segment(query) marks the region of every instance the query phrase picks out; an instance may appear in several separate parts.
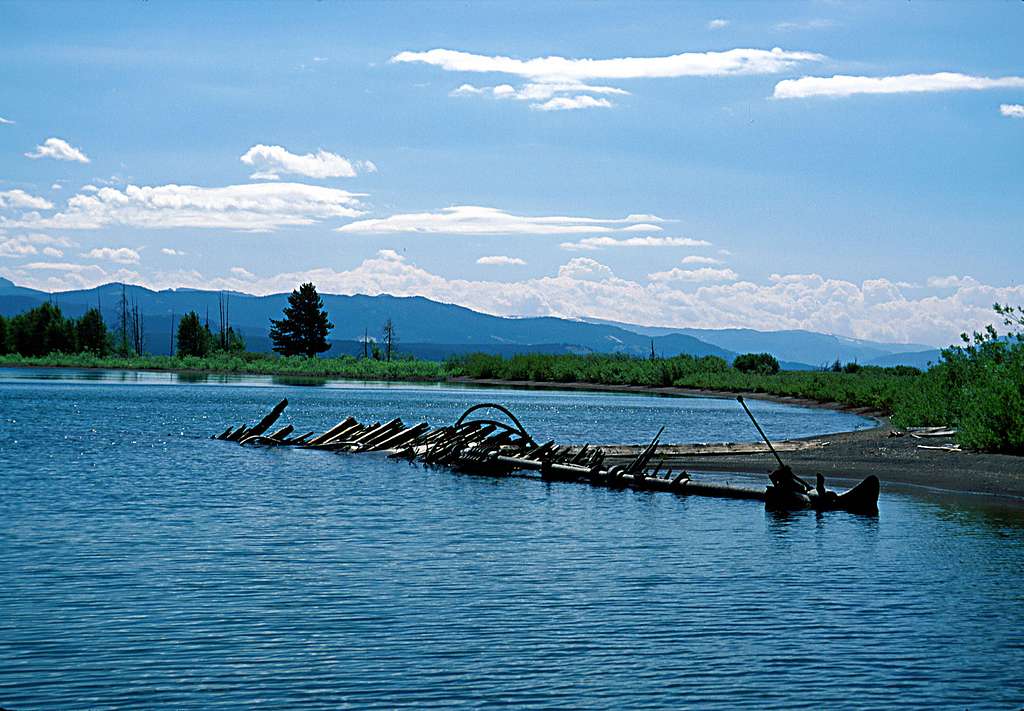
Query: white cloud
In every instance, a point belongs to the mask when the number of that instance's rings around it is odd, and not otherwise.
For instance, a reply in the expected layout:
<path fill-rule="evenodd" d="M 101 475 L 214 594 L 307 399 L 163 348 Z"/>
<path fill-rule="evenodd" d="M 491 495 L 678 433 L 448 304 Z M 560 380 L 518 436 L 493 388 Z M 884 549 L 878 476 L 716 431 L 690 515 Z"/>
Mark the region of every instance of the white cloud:
<path fill-rule="evenodd" d="M 700 247 L 711 246 L 710 242 L 688 238 L 678 237 L 633 237 L 622 239 L 618 239 L 611 237 L 588 237 L 575 242 L 565 242 L 560 244 L 561 249 L 573 251 L 589 251 L 607 248 L 649 248 L 672 247 Z M 629 231 L 629 228 L 625 228 L 620 231 Z"/>
<path fill-rule="evenodd" d="M 1024 105 L 1016 104 L 1000 104 L 1000 112 L 1002 116 L 1013 118 L 1024 119 Z"/>
<path fill-rule="evenodd" d="M 569 81 L 528 83 L 517 89 L 507 84 L 496 86 L 491 90 L 497 98 L 512 98 L 533 101 L 548 99 L 558 94 L 583 92 L 612 95 L 629 95 L 628 91 L 611 86 L 593 85 L 577 82 Z"/>
<path fill-rule="evenodd" d="M 487 88 L 480 88 L 468 83 L 464 83 L 449 93 L 450 96 L 475 95 L 479 95 L 487 93 Z"/>
<path fill-rule="evenodd" d="M 693 255 L 689 255 L 681 259 L 681 263 L 685 265 L 690 264 L 707 264 L 705 265 L 721 264 L 723 261 L 712 257 Z"/>
<path fill-rule="evenodd" d="M 184 256 L 185 252 L 172 248 L 165 247 L 160 250 L 162 254 L 169 256 Z"/>
<path fill-rule="evenodd" d="M 377 256 L 381 259 L 392 261 L 401 261 L 405 258 L 396 251 L 392 249 L 382 249 L 377 251 Z"/>
<path fill-rule="evenodd" d="M 479 235 L 498 234 L 525 234 L 540 235 L 559 234 L 604 233 L 619 231 L 617 225 L 661 221 L 656 216 L 642 215 L 630 215 L 625 218 L 611 219 L 558 216 L 545 216 L 535 217 L 516 215 L 494 208 L 475 206 L 454 206 L 433 212 L 397 214 L 388 217 L 360 220 L 337 228 L 337 232 L 350 233 L 389 234 L 398 233 Z"/>
<path fill-rule="evenodd" d="M 242 279 L 251 280 L 256 279 L 256 275 L 242 267 L 236 266 L 230 269 L 230 273 Z"/>
<path fill-rule="evenodd" d="M 66 238 L 39 233 L 25 235 L 23 238 L 35 244 L 52 245 L 63 247 L 73 247 L 77 244 Z"/>
<path fill-rule="evenodd" d="M 114 281 L 138 284 L 144 283 L 142 276 L 136 272 L 124 269 L 108 271 L 97 265 L 91 265 L 61 262 L 35 262 L 29 264 L 6 268 L 0 266 L 0 275 L 12 280 L 19 284 L 45 291 L 57 292 L 72 289 L 83 289 Z"/>
<path fill-rule="evenodd" d="M 3 117 L 0 117 L 0 125 L 14 125 L 16 122 Z"/>
<path fill-rule="evenodd" d="M 59 183 L 54 183 L 52 184 L 51 185 L 51 190 L 56 191 L 62 190 L 63 186 Z"/>
<path fill-rule="evenodd" d="M 730 24 L 730 20 L 718 18 L 719 19 L 713 19 L 707 23 L 707 28 L 711 30 L 721 29 L 726 27 Z"/>
<path fill-rule="evenodd" d="M 111 261 L 121 264 L 133 264 L 140 262 L 140 256 L 138 252 L 129 248 L 123 247 L 121 248 L 99 247 L 81 255 L 86 258 L 99 259 Z"/>
<path fill-rule="evenodd" d="M 38 248 L 23 238 L 9 238 L 7 239 L 0 239 L 0 257 L 11 258 L 18 258 L 38 254 Z"/>
<path fill-rule="evenodd" d="M 792 69 L 802 63 L 824 60 L 824 56 L 816 53 L 784 50 L 780 48 L 769 50 L 738 48 L 725 51 L 691 52 L 659 57 L 634 57 L 603 59 L 573 59 L 556 56 L 532 58 L 525 60 L 502 56 L 483 55 L 445 49 L 435 49 L 424 52 L 403 51 L 393 56 L 390 61 L 394 63 L 423 63 L 439 67 L 448 71 L 510 74 L 535 80 L 563 81 L 567 80 L 661 78 L 776 73 Z"/>
<path fill-rule="evenodd" d="M 980 282 L 969 276 L 964 276 L 951 275 L 947 276 L 935 276 L 929 277 L 926 281 L 927 286 L 931 288 L 958 288 L 968 286 L 976 286 Z"/>
<path fill-rule="evenodd" d="M 79 149 L 71 145 L 67 142 L 58 138 L 52 137 L 45 140 L 43 144 L 37 146 L 35 152 L 23 154 L 31 159 L 47 158 L 52 158 L 57 160 L 89 163 L 90 159 Z"/>
<path fill-rule="evenodd" d="M 340 155 L 321 149 L 314 153 L 299 155 L 291 153 L 282 146 L 258 144 L 251 147 L 240 158 L 241 162 L 258 169 L 249 178 L 256 179 L 279 180 L 281 174 L 293 174 L 318 179 L 337 177 L 355 177 L 360 169 L 366 172 L 376 172 L 376 167 L 372 162 L 366 161 L 353 162 Z"/>
<path fill-rule="evenodd" d="M 511 75 L 525 79 L 527 83 L 519 89 L 509 84 L 481 88 L 465 82 L 449 94 L 455 96 L 490 94 L 494 97 L 533 101 L 531 108 L 544 111 L 569 110 L 613 107 L 611 100 L 592 95 L 625 95 L 630 93 L 618 87 L 587 85 L 584 81 L 597 79 L 620 80 L 651 78 L 674 78 L 688 76 L 719 76 L 778 73 L 805 63 L 825 60 L 824 55 L 774 48 L 770 50 L 738 48 L 724 51 L 690 52 L 658 57 L 631 57 L 604 59 L 576 59 L 554 56 L 526 59 L 476 54 L 446 49 L 435 49 L 424 52 L 405 51 L 392 56 L 391 63 L 423 63 L 455 72 L 492 73 Z"/>
<path fill-rule="evenodd" d="M 930 74 L 914 74 L 880 77 L 837 75 L 830 77 L 806 77 L 783 80 L 777 83 L 774 89 L 773 98 L 781 99 L 804 98 L 818 96 L 843 97 L 858 94 L 892 94 L 970 90 L 1024 87 L 1024 77 L 1013 76 L 998 78 L 993 78 L 949 72 Z"/>
<path fill-rule="evenodd" d="M 622 232 L 659 232 L 663 230 L 663 228 L 657 225 L 642 223 L 641 223 L 628 226 L 621 229 Z"/>
<path fill-rule="evenodd" d="M 483 256 L 477 259 L 475 263 L 482 265 L 525 265 L 528 263 L 521 258 L 501 255 L 495 255 L 493 256 Z"/>
<path fill-rule="evenodd" d="M 479 87 L 469 84 L 463 84 L 451 92 L 450 96 L 490 95 L 495 99 L 512 99 L 522 101 L 530 101 L 530 108 L 545 111 L 604 107 L 608 108 L 614 106 L 609 100 L 590 96 L 584 93 L 610 95 L 629 95 L 628 91 L 614 87 L 607 86 L 589 85 L 579 81 L 544 81 L 527 83 L 518 89 L 510 84 L 502 84 L 491 87 Z M 573 93 L 577 96 L 557 96 Z"/>
<path fill-rule="evenodd" d="M 589 281 L 594 280 L 600 281 L 614 279 L 615 275 L 610 267 L 590 258 L 582 257 L 576 257 L 560 267 L 558 273 L 559 278 L 564 278 Z"/>
<path fill-rule="evenodd" d="M 539 104 L 531 105 L 531 107 L 541 111 L 551 111 L 574 110 L 590 108 L 610 108 L 614 105 L 608 100 L 603 98 L 597 98 L 586 95 L 578 95 L 573 97 L 556 97 Z"/>
<path fill-rule="evenodd" d="M 75 263 L 59 262 L 33 262 L 23 266 L 24 269 L 36 271 L 56 271 L 82 273 L 107 274 L 99 265 L 88 265 Z"/>
<path fill-rule="evenodd" d="M 669 282 L 673 281 L 694 282 L 736 281 L 739 277 L 736 272 L 728 268 L 719 269 L 706 267 L 689 270 L 676 268 L 666 271 L 652 273 L 647 276 L 651 281 L 660 282 Z"/>
<path fill-rule="evenodd" d="M 39 253 L 39 246 L 43 247 L 42 252 L 48 256 L 63 256 L 63 252 L 55 247 L 70 247 L 74 244 L 63 237 L 55 237 L 44 234 L 29 234 L 4 238 L 0 234 L 0 257 L 15 258 L 31 256 Z"/>
<path fill-rule="evenodd" d="M 53 208 L 53 204 L 49 201 L 41 197 L 34 196 L 20 189 L 15 189 L 7 191 L 0 191 L 0 208 L 15 208 L 40 209 L 45 210 Z"/>
<path fill-rule="evenodd" d="M 333 217 L 354 217 L 364 214 L 359 208 L 358 194 L 332 188 L 294 183 L 258 183 L 211 188 L 187 185 L 139 186 L 130 185 L 122 190 L 108 187 L 100 188 L 89 194 L 79 193 L 68 200 L 66 209 L 51 216 L 29 213 L 16 220 L 0 220 L 0 226 L 63 229 L 99 229 L 113 224 L 148 229 L 166 229 L 183 227 L 254 231 L 269 231 L 285 226 L 310 224 Z"/>

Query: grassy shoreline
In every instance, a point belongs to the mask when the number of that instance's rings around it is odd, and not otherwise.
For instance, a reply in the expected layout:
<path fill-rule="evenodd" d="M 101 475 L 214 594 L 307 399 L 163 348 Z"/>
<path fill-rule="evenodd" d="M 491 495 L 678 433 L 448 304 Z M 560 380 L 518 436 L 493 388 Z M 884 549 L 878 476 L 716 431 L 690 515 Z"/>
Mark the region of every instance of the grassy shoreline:
<path fill-rule="evenodd" d="M 17 355 L 0 355 L 0 367 L 14 367 L 71 368 L 193 373 L 286 376 L 358 380 L 387 380 L 417 382 L 443 381 L 447 376 L 442 363 L 427 361 L 378 361 L 344 356 L 336 358 L 308 359 L 303 357 L 277 358 L 248 354 L 199 357 L 146 356 L 126 357 L 107 356 L 101 357 L 88 354 L 51 354 L 46 356 L 28 357 Z"/>
<path fill-rule="evenodd" d="M 752 397 L 798 404 L 813 404 L 834 409 L 859 409 L 883 416 L 891 414 L 876 387 L 867 389 L 849 384 L 855 376 L 842 373 L 804 373 L 784 371 L 774 375 L 747 374 L 727 371 L 719 374 L 694 373 L 689 377 L 652 377 L 648 374 L 624 371 L 604 374 L 604 379 L 575 379 L 568 373 L 542 373 L 535 370 L 515 374 L 527 377 L 495 377 L 493 371 L 468 366 L 466 358 L 444 362 L 398 360 L 390 362 L 346 357 L 314 359 L 269 357 L 251 354 L 198 357 L 144 356 L 136 357 L 96 356 L 89 354 L 52 354 L 35 357 L 0 355 L 0 367 L 75 368 L 233 375 L 255 375 L 405 382 L 450 382 L 499 386 L 556 388 L 616 391 L 640 390 L 670 394 L 669 389 L 679 393 L 724 396 L 740 394 Z M 641 365 L 645 371 L 657 366 L 658 361 L 612 358 L 619 365 Z M 836 386 L 848 380 L 846 387 Z"/>

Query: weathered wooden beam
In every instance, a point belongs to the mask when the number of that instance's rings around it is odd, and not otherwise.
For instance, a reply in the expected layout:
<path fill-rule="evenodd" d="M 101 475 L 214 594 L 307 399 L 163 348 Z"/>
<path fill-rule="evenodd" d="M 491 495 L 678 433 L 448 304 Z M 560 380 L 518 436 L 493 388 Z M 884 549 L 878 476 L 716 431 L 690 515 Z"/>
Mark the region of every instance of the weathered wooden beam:
<path fill-rule="evenodd" d="M 350 416 L 345 419 L 326 431 L 320 435 L 310 440 L 309 444 L 314 445 L 322 443 L 327 441 L 341 432 L 355 424 L 358 424 L 357 420 Z"/>
<path fill-rule="evenodd" d="M 378 440 L 368 443 L 359 446 L 356 451 L 362 452 L 367 451 L 382 451 L 396 448 L 401 446 L 417 437 L 429 428 L 428 424 L 424 422 L 397 432 Z"/>
<path fill-rule="evenodd" d="M 355 441 L 359 447 L 371 447 L 378 442 L 386 439 L 404 428 L 404 424 L 401 419 L 397 418 L 381 426 L 379 430 L 371 435 L 364 436 Z"/>
<path fill-rule="evenodd" d="M 343 430 L 328 440 L 317 446 L 331 445 L 348 442 L 357 437 L 361 436 L 366 433 L 378 423 L 371 425 L 365 425 L 357 422 L 356 424 Z"/>
<path fill-rule="evenodd" d="M 248 430 L 247 435 L 255 436 L 264 434 L 279 418 L 288 404 L 288 399 L 283 399 L 263 418 L 252 428 Z"/>
<path fill-rule="evenodd" d="M 294 446 L 304 444 L 306 440 L 316 434 L 315 431 L 310 431 L 296 437 L 282 441 L 282 444 Z"/>
<path fill-rule="evenodd" d="M 271 439 L 278 440 L 282 440 L 294 431 L 294 425 L 287 425 L 267 436 Z"/>

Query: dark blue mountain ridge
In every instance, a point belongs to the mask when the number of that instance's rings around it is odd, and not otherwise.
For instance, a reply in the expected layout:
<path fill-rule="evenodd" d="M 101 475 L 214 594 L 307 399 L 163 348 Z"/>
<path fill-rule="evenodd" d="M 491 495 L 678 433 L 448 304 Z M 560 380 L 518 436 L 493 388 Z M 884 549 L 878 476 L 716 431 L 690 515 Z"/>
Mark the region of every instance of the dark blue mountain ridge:
<path fill-rule="evenodd" d="M 395 325 L 400 349 L 419 357 L 438 359 L 450 354 L 478 351 L 506 354 L 529 352 L 623 353 L 642 357 L 650 353 L 652 341 L 657 355 L 715 355 L 730 360 L 740 352 L 771 352 L 788 368 L 805 369 L 838 359 L 865 363 L 873 359 L 897 355 L 906 345 L 874 343 L 803 331 L 765 332 L 746 329 L 686 329 L 652 328 L 620 323 L 545 317 L 499 317 L 417 296 L 413 297 L 321 294 L 334 326 L 331 353 L 359 352 L 362 337 L 379 338 L 383 322 L 390 317 Z M 217 330 L 220 298 L 227 299 L 230 324 L 243 335 L 251 351 L 270 351 L 268 332 L 270 318 L 280 318 L 288 295 L 283 293 L 264 296 L 183 288 L 156 291 L 136 285 L 106 284 L 89 289 L 50 293 L 19 286 L 0 277 L 0 315 L 11 316 L 48 300 L 58 305 L 67 316 L 78 317 L 91 307 L 99 307 L 109 325 L 117 323 L 122 289 L 129 300 L 137 303 L 144 320 L 147 349 L 157 354 L 170 351 L 172 320 L 193 309 Z M 928 346 L 910 346 L 910 351 L 924 351 Z"/>
<path fill-rule="evenodd" d="M 767 331 L 739 328 L 715 329 L 652 327 L 638 326 L 611 321 L 588 319 L 589 322 L 615 326 L 636 332 L 641 335 L 656 336 L 671 333 L 683 333 L 737 353 L 760 352 L 769 352 L 781 360 L 794 361 L 811 364 L 817 367 L 830 364 L 837 359 L 844 363 L 855 361 L 863 365 L 875 364 L 873 360 L 883 358 L 891 365 L 900 364 L 914 365 L 919 362 L 919 353 L 937 350 L 932 346 L 915 343 L 885 343 L 802 330 L 789 330 Z M 902 362 L 898 356 L 902 353 L 913 354 Z"/>
<path fill-rule="evenodd" d="M 551 317 L 507 318 L 480 313 L 458 305 L 445 304 L 421 297 L 411 297 L 321 294 L 335 328 L 331 334 L 332 341 L 358 342 L 365 334 L 372 339 L 378 338 L 385 319 L 393 319 L 401 348 L 418 356 L 443 357 L 444 345 L 452 354 L 479 351 L 508 354 L 523 352 L 597 352 L 647 355 L 652 339 L 623 329 Z M 262 296 L 190 289 L 153 290 L 136 285 L 106 284 L 92 289 L 50 293 L 15 286 L 8 281 L 0 285 L 0 315 L 13 315 L 47 300 L 59 305 L 67 316 L 78 317 L 91 307 L 99 307 L 109 325 L 117 322 L 122 289 L 129 301 L 136 302 L 143 316 L 149 351 L 167 354 L 170 346 L 171 320 L 193 309 L 216 330 L 221 297 L 228 301 L 230 324 L 242 334 L 251 350 L 270 351 L 267 335 L 270 318 L 279 318 L 287 300 L 287 293 Z M 715 355 L 731 360 L 734 353 L 689 336 L 654 337 L 656 351 L 662 355 Z M 339 345 L 338 352 L 348 352 L 350 348 Z"/>

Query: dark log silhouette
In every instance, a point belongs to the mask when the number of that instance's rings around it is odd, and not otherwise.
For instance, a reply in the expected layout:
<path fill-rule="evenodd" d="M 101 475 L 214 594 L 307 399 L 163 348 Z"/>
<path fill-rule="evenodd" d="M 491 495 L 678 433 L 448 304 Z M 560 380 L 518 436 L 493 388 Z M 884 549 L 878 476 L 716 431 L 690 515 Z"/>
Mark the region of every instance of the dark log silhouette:
<path fill-rule="evenodd" d="M 429 466 L 442 466 L 468 474 L 537 478 L 547 481 L 575 482 L 608 488 L 763 501 L 768 509 L 813 508 L 819 510 L 839 509 L 857 513 L 876 514 L 880 483 L 873 475 L 842 495 L 825 489 L 824 478 L 818 475 L 818 486 L 813 489 L 790 471 L 751 414 L 752 420 L 781 467 L 772 474 L 772 485 L 762 489 L 693 480 L 687 472 L 661 474 L 663 459 L 653 465 L 664 427 L 627 462 L 606 468 L 604 452 L 599 446 L 558 446 L 554 440 L 538 445 L 519 420 L 506 408 L 496 403 L 482 403 L 469 408 L 453 425 L 433 429 L 425 422 L 407 427 L 400 418 L 366 425 L 349 416 L 318 436 L 312 431 L 287 439 L 294 430 L 291 425 L 265 436 L 287 406 L 285 399 L 250 429 L 243 424 L 236 429 L 229 427 L 214 439 L 238 442 L 245 445 L 292 446 L 329 451 L 358 453 L 381 452 L 392 458 L 413 460 Z M 481 410 L 495 410 L 509 420 L 473 419 L 469 416 Z"/>

